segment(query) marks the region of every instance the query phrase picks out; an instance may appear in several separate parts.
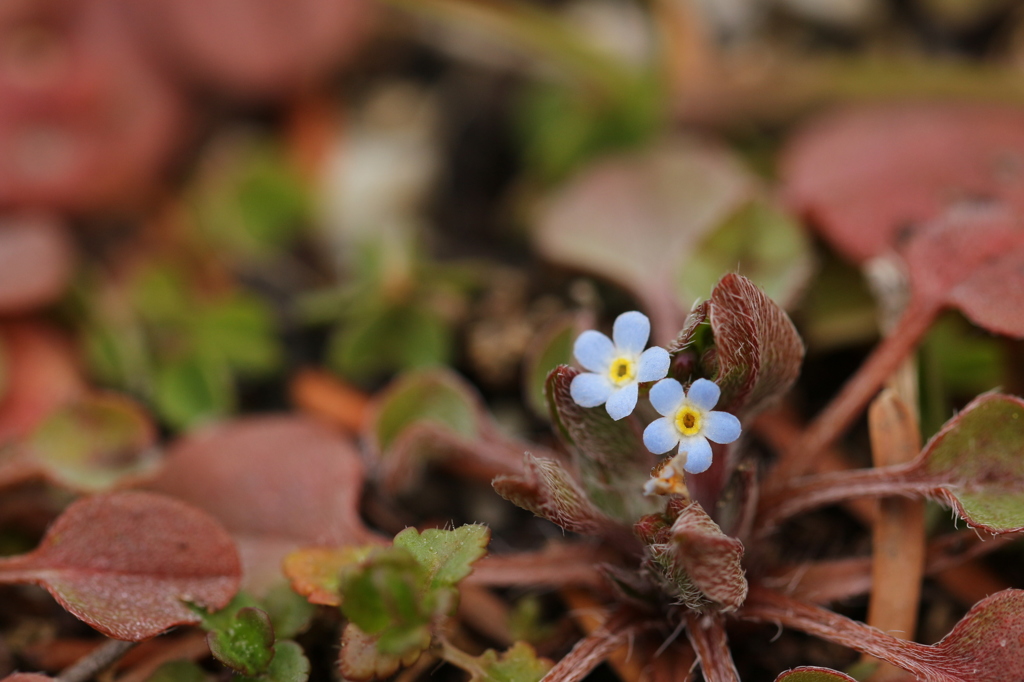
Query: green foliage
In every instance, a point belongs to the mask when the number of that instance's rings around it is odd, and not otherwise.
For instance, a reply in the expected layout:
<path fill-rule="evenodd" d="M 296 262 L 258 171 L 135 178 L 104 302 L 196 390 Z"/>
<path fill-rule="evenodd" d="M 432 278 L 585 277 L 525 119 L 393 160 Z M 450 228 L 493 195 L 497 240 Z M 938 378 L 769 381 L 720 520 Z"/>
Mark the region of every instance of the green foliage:
<path fill-rule="evenodd" d="M 454 610 L 458 599 L 457 585 L 470 571 L 473 563 L 484 555 L 490 534 L 486 526 L 468 525 L 451 531 L 431 529 L 421 533 L 410 527 L 395 537 L 394 546 L 373 550 L 361 563 L 343 568 L 340 588 L 342 612 L 350 622 L 343 639 L 342 667 L 358 678 L 375 675 L 376 671 L 396 668 L 401 662 L 409 663 L 430 645 L 437 629 Z"/>
<path fill-rule="evenodd" d="M 311 603 L 291 589 L 287 583 L 278 583 L 264 594 L 261 604 L 269 616 L 277 637 L 281 639 L 290 639 L 307 628 L 315 612 L 315 608 Z"/>
<path fill-rule="evenodd" d="M 204 670 L 196 664 L 190 661 L 184 660 L 177 660 L 168 662 L 163 664 L 148 678 L 147 682 L 206 682 L 208 677 Z"/>
<path fill-rule="evenodd" d="M 664 126 L 664 91 L 657 78 L 649 75 L 633 79 L 627 87 L 611 96 L 598 94 L 590 89 L 557 84 L 535 83 L 525 89 L 519 107 L 518 126 L 527 165 L 542 183 L 551 184 L 562 180 L 588 161 L 603 153 L 639 147 L 650 139 Z"/>
<path fill-rule="evenodd" d="M 539 682 L 552 667 L 552 663 L 546 659 L 538 658 L 532 646 L 524 642 L 516 642 L 508 651 L 499 654 L 491 648 L 470 661 L 455 658 L 449 661 L 464 668 L 471 674 L 470 682 Z"/>
<path fill-rule="evenodd" d="M 462 383 L 455 380 L 451 374 L 432 371 L 421 371 L 407 374 L 398 379 L 391 387 L 381 403 L 375 425 L 375 436 L 382 452 L 386 452 L 403 432 L 414 424 L 426 422 L 439 425 L 466 439 L 474 439 L 479 433 L 479 408 Z"/>
<path fill-rule="evenodd" d="M 257 676 L 239 676 L 235 678 L 241 682 L 306 682 L 310 673 L 311 666 L 302 649 L 298 644 L 292 641 L 279 641 L 274 647 L 274 656 L 266 670 Z"/>

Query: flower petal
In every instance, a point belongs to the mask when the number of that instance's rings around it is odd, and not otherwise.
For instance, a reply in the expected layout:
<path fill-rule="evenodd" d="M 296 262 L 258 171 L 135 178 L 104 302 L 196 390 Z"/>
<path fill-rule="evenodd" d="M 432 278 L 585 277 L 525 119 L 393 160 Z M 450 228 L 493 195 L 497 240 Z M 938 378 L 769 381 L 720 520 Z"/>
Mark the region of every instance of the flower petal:
<path fill-rule="evenodd" d="M 576 404 L 585 407 L 595 407 L 606 402 L 612 393 L 613 387 L 609 379 L 603 375 L 591 373 L 582 373 L 574 377 L 570 385 L 570 394 Z"/>
<path fill-rule="evenodd" d="M 682 437 L 680 440 L 679 453 L 686 452 L 687 454 L 684 470 L 692 474 L 697 474 L 706 471 L 710 466 L 712 462 L 712 451 L 709 441 L 704 437 L 699 435 L 690 437 Z"/>
<path fill-rule="evenodd" d="M 601 374 L 607 373 L 611 363 L 615 356 L 615 348 L 611 340 L 603 333 L 593 330 L 586 330 L 575 341 L 573 351 L 574 355 L 580 364 L 589 371 Z"/>
<path fill-rule="evenodd" d="M 627 352 L 639 355 L 646 345 L 650 334 L 650 321 L 645 315 L 637 311 L 631 311 L 619 315 L 616 319 L 613 326 L 613 337 L 616 348 L 620 352 Z"/>
<path fill-rule="evenodd" d="M 694 381 L 687 394 L 687 398 L 689 402 L 703 411 L 709 411 L 716 405 L 720 397 L 721 391 L 717 384 L 709 380 L 701 378 Z"/>
<path fill-rule="evenodd" d="M 737 417 L 729 413 L 720 411 L 713 411 L 705 414 L 700 434 L 717 443 L 730 443 L 738 439 L 741 433 L 741 424 Z"/>
<path fill-rule="evenodd" d="M 629 415 L 634 409 L 636 405 L 638 396 L 638 386 L 636 382 L 631 382 L 613 391 L 606 403 L 606 410 L 613 420 L 619 420 Z"/>
<path fill-rule="evenodd" d="M 649 399 L 651 403 L 660 414 L 667 417 L 674 417 L 678 407 L 682 401 L 684 396 L 684 392 L 680 383 L 674 379 L 663 379 L 652 387 L 649 394 Z"/>
<path fill-rule="evenodd" d="M 647 426 L 643 434 L 643 441 L 648 450 L 655 454 L 662 454 L 669 451 L 679 442 L 680 434 L 674 426 L 673 419 L 669 417 L 663 417 L 652 422 Z"/>
<path fill-rule="evenodd" d="M 656 346 L 648 349 L 641 354 L 637 366 L 637 381 L 644 382 L 655 381 L 666 377 L 671 361 L 668 353 L 665 349 Z"/>

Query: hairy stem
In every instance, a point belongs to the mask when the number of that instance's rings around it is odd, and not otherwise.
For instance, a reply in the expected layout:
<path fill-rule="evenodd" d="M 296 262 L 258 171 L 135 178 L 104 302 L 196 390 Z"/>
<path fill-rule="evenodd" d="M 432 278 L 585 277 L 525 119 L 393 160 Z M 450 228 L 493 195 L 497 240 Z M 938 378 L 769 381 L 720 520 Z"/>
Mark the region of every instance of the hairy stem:
<path fill-rule="evenodd" d="M 717 615 L 702 615 L 691 613 L 687 617 L 688 621 L 687 628 L 688 637 L 697 654 L 706 682 L 739 682 L 739 676 L 729 650 L 728 643 L 721 616 Z"/>
<path fill-rule="evenodd" d="M 761 536 L 769 532 L 787 519 L 806 511 L 855 497 L 873 496 L 922 497 L 934 494 L 938 487 L 935 482 L 922 478 L 911 464 L 873 469 L 865 469 L 808 476 L 797 480 L 789 485 L 771 492 L 762 499 L 759 509 L 755 534 Z"/>

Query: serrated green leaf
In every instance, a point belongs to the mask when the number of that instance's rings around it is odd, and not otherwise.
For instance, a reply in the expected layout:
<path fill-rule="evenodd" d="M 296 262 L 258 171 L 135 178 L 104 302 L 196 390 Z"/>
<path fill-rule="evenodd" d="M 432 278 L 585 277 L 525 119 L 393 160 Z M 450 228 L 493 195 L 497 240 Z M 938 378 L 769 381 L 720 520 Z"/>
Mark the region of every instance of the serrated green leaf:
<path fill-rule="evenodd" d="M 147 680 L 147 682 L 207 682 L 208 676 L 204 670 L 196 664 L 190 661 L 184 660 L 177 660 L 162 664 Z"/>
<path fill-rule="evenodd" d="M 236 612 L 230 622 L 209 632 L 207 639 L 211 652 L 219 661 L 237 671 L 250 676 L 260 674 L 267 670 L 274 656 L 274 632 L 269 616 L 260 609 L 252 607 L 243 607 Z"/>
<path fill-rule="evenodd" d="M 404 430 L 415 424 L 425 422 L 439 425 L 468 440 L 476 439 L 480 432 L 480 408 L 463 381 L 450 372 L 439 370 L 426 370 L 406 374 L 395 381 L 389 388 L 379 404 L 372 430 L 381 452 L 386 452 Z"/>
<path fill-rule="evenodd" d="M 509 650 L 499 655 L 493 650 L 488 650 L 476 659 L 479 666 L 479 671 L 472 671 L 471 682 L 539 682 L 552 667 L 552 662 L 546 659 L 537 657 L 536 652 L 532 646 L 524 642 L 516 642 Z"/>
<path fill-rule="evenodd" d="M 309 677 L 311 666 L 301 647 L 293 640 L 278 641 L 274 648 L 274 656 L 268 668 L 261 674 L 257 676 L 238 676 L 234 678 L 240 682 L 306 682 Z"/>
<path fill-rule="evenodd" d="M 408 528 L 399 533 L 394 540 L 394 546 L 406 548 L 426 570 L 430 589 L 453 587 L 471 572 L 473 563 L 487 554 L 486 548 L 490 538 L 490 530 L 485 526 L 476 524 L 462 526 L 453 530 L 428 529 L 420 533 L 414 528 Z"/>
<path fill-rule="evenodd" d="M 276 637 L 280 640 L 290 639 L 307 628 L 315 612 L 315 607 L 302 596 L 298 594 L 286 583 L 279 583 L 267 591 L 260 604 L 270 617 Z"/>
<path fill-rule="evenodd" d="M 375 549 L 360 565 L 347 568 L 343 572 L 340 590 L 342 601 L 340 608 L 346 617 L 368 635 L 380 635 L 385 629 L 415 627 L 429 623 L 432 614 L 423 602 L 430 581 L 427 571 L 407 549 L 400 547 Z"/>

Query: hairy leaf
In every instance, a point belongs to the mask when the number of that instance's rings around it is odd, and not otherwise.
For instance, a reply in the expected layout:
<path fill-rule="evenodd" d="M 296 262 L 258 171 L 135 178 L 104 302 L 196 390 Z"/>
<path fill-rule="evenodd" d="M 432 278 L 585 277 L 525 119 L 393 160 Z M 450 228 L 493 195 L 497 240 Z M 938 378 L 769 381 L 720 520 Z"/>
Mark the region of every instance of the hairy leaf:
<path fill-rule="evenodd" d="M 1024 111 L 1015 108 L 968 104 L 928 104 L 879 105 L 846 109 L 826 116 L 792 139 L 783 155 L 782 170 L 788 202 L 810 218 L 836 248 L 856 262 L 863 262 L 897 246 L 910 230 L 943 214 L 949 207 L 981 198 L 1003 201 L 1018 208 L 1024 205 L 1024 194 L 1015 164 L 1024 152 Z"/>
<path fill-rule="evenodd" d="M 265 611 L 250 606 L 234 609 L 230 617 L 225 619 L 207 635 L 207 641 L 213 656 L 229 667 L 242 674 L 252 676 L 266 671 L 274 655 L 275 634 L 270 619 Z"/>
<path fill-rule="evenodd" d="M 500 495 L 514 504 L 554 523 L 567 530 L 585 535 L 628 536 L 628 531 L 606 515 L 590 502 L 586 494 L 567 471 L 556 461 L 544 458 L 539 458 L 527 453 L 524 457 L 524 474 L 517 476 L 500 476 L 493 481 L 493 487 Z"/>
<path fill-rule="evenodd" d="M 500 654 L 492 649 L 487 650 L 475 659 L 478 668 L 470 671 L 470 682 L 539 682 L 553 665 L 549 660 L 537 657 L 536 651 L 530 644 L 523 642 L 516 642 L 510 649 Z"/>
<path fill-rule="evenodd" d="M 237 552 L 227 532 L 208 514 L 177 500 L 145 492 L 121 492 L 86 498 L 73 503 L 48 531 L 39 547 L 29 554 L 0 560 L 0 582 L 33 582 L 46 588 L 68 611 L 110 637 L 136 641 L 151 637 L 175 625 L 197 623 L 200 618 L 183 604 L 183 599 L 210 608 L 222 608 L 237 590 L 241 572 Z"/>
<path fill-rule="evenodd" d="M 673 504 L 665 514 L 647 517 L 637 524 L 636 532 L 647 544 L 654 567 L 680 602 L 694 610 L 730 612 L 741 606 L 746 596 L 748 587 L 741 562 L 744 551 L 741 541 L 725 535 L 698 503 L 690 503 L 680 508 Z"/>
<path fill-rule="evenodd" d="M 656 459 L 644 445 L 636 423 L 631 419 L 613 420 L 604 409 L 581 408 L 570 395 L 571 381 L 580 373 L 576 369 L 562 365 L 552 370 L 547 379 L 547 395 L 550 412 L 558 433 L 572 454 L 588 499 L 605 514 L 623 523 L 632 523 L 643 514 L 653 512 L 659 506 L 656 501 L 639 494 L 650 477 L 650 471 Z"/>
<path fill-rule="evenodd" d="M 722 397 L 716 409 L 752 416 L 789 390 L 798 375 L 804 352 L 804 346 L 788 315 L 749 280 L 739 275 L 729 274 L 724 276 L 714 288 L 709 303 L 709 317 L 715 340 L 717 370 L 716 381 L 722 389 Z"/>
<path fill-rule="evenodd" d="M 358 511 L 365 470 L 356 448 L 345 438 L 312 420 L 284 415 L 254 417 L 227 422 L 190 434 L 170 446 L 164 469 L 150 486 L 156 490 L 174 495 L 203 508 L 222 521 L 238 543 L 245 569 L 245 587 L 259 593 L 281 578 L 281 560 L 291 551 L 309 545 L 341 546 L 382 541 L 364 526 Z"/>
<path fill-rule="evenodd" d="M 394 540 L 394 546 L 407 549 L 427 572 L 429 590 L 455 586 L 471 572 L 473 564 L 487 553 L 486 547 L 490 539 L 490 530 L 485 526 L 471 523 L 452 530 L 428 529 L 421 533 L 414 528 L 408 528 L 399 533 Z"/>
<path fill-rule="evenodd" d="M 284 640 L 286 641 L 278 641 L 274 647 L 274 656 L 265 672 L 255 677 L 241 676 L 235 678 L 240 682 L 306 682 L 309 677 L 311 666 L 301 647 L 294 641 Z"/>
<path fill-rule="evenodd" d="M 776 678 L 775 682 L 857 682 L 854 678 L 841 672 L 825 668 L 808 666 L 803 666 L 782 673 Z"/>
<path fill-rule="evenodd" d="M 981 396 L 950 421 L 925 447 L 915 468 L 939 487 L 944 497 L 972 526 L 995 532 L 1006 532 L 1024 529 L 1024 460 L 1020 457 L 1024 446 L 1024 401 L 1016 397 L 993 394 Z"/>

